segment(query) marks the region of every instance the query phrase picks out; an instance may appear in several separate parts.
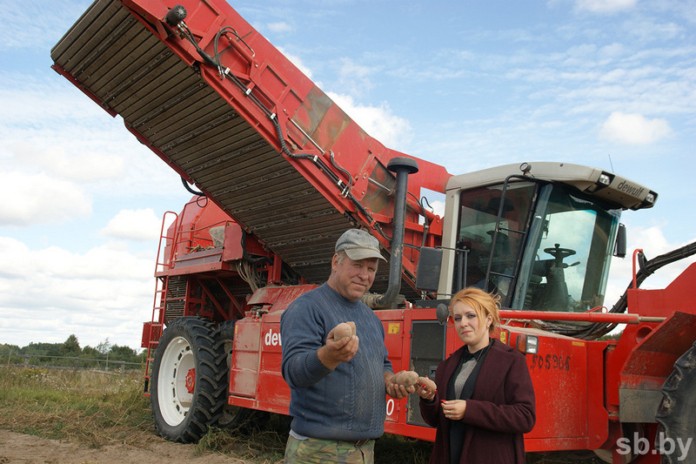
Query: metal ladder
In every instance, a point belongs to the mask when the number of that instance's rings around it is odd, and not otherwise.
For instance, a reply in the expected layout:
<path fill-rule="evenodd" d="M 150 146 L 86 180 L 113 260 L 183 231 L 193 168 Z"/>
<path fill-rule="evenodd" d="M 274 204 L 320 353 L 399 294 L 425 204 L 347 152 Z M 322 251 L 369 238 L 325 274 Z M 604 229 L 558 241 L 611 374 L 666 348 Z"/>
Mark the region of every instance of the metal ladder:
<path fill-rule="evenodd" d="M 155 268 L 155 288 L 151 318 L 151 321 L 143 328 L 143 341 L 147 340 L 146 346 L 147 350 L 144 378 L 144 394 L 149 397 L 149 388 L 151 373 L 151 364 L 154 360 L 154 354 L 159 344 L 159 340 L 162 335 L 164 328 L 164 320 L 166 303 L 169 284 L 169 276 L 158 276 L 158 274 L 164 270 L 166 265 L 172 267 L 175 247 L 171 246 L 171 255 L 163 259 L 162 254 L 163 244 L 166 244 L 166 240 L 171 238 L 173 244 L 179 231 L 177 230 L 174 237 L 167 236 L 165 230 L 168 215 L 173 215 L 176 222 L 179 216 L 171 211 L 166 211 L 163 216 L 161 228 Z"/>

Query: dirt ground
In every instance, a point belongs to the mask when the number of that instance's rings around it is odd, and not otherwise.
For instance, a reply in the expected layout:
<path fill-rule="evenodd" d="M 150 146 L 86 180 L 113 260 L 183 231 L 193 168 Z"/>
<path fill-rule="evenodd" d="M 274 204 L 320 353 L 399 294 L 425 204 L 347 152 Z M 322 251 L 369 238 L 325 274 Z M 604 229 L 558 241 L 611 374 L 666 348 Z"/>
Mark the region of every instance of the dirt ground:
<path fill-rule="evenodd" d="M 143 447 L 137 447 L 130 445 L 110 445 L 97 449 L 93 449 L 83 445 L 10 432 L 2 430 L 0 434 L 0 464 L 110 464 L 114 463 L 125 464 L 143 464 L 163 462 L 169 464 L 254 464 L 253 462 L 234 458 L 228 455 L 210 453 L 200 454 L 196 452 L 195 446 L 174 443 L 163 440 L 157 437 L 153 437 L 152 441 Z"/>

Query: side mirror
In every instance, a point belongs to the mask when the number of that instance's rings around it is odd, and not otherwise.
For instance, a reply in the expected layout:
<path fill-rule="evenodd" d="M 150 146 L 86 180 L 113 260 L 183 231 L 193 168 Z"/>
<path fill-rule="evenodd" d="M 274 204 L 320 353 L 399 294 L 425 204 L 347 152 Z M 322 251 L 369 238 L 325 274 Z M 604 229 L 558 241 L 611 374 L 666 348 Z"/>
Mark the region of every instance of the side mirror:
<path fill-rule="evenodd" d="M 618 228 L 616 241 L 614 251 L 614 257 L 625 258 L 626 254 L 627 244 L 627 237 L 626 228 L 624 224 L 620 223 Z"/>
<path fill-rule="evenodd" d="M 420 255 L 416 271 L 416 288 L 425 291 L 436 291 L 438 290 L 443 251 L 441 249 L 429 247 L 422 247 L 420 250 Z"/>
<path fill-rule="evenodd" d="M 441 325 L 445 325 L 449 316 L 449 313 L 448 306 L 443 303 L 441 303 L 437 305 L 436 310 L 436 315 L 437 319 L 440 324 Z"/>

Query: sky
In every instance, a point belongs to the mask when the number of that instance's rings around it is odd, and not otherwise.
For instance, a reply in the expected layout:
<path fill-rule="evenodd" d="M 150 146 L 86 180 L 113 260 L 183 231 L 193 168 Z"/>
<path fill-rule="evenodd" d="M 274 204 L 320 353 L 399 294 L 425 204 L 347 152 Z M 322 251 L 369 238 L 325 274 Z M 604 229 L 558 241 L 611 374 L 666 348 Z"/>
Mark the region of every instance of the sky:
<path fill-rule="evenodd" d="M 237 11 L 309 76 L 371 135 L 391 148 L 441 164 L 453 175 L 504 164 L 537 161 L 562 161 L 607 169 L 649 187 L 660 195 L 654 209 L 627 212 L 621 219 L 628 228 L 629 251 L 640 247 L 649 259 L 695 240 L 696 156 L 696 0 L 523 0 L 515 1 L 369 0 L 247 0 L 229 2 Z M 107 343 L 140 348 L 142 323 L 151 319 L 155 285 L 154 273 L 162 216 L 167 211 L 179 212 L 190 196 L 177 175 L 127 131 L 118 117 L 114 119 L 51 68 L 50 50 L 89 5 L 89 1 L 0 0 L 5 19 L 0 30 L 0 195 L 0 342 L 22 346 L 34 342 L 61 343 L 74 334 L 83 347 Z M 631 259 L 614 259 L 605 305 L 611 307 L 631 279 Z M 696 258 L 692 257 L 663 269 L 645 282 L 643 288 L 662 288 Z"/>

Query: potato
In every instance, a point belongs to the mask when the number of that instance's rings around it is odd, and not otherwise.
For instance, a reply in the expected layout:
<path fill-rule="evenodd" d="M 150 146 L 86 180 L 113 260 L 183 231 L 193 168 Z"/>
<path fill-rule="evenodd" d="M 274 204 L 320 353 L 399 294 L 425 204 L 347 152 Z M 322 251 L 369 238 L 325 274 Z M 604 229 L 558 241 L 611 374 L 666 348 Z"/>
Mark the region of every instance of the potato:
<path fill-rule="evenodd" d="M 333 339 L 336 341 L 340 340 L 346 337 L 350 337 L 356 334 L 356 329 L 355 322 L 350 321 L 348 322 L 339 323 L 333 330 Z"/>
<path fill-rule="evenodd" d="M 394 377 L 393 382 L 397 384 L 408 388 L 417 384 L 419 379 L 418 373 L 414 371 L 406 371 L 404 370 L 397 373 Z"/>

